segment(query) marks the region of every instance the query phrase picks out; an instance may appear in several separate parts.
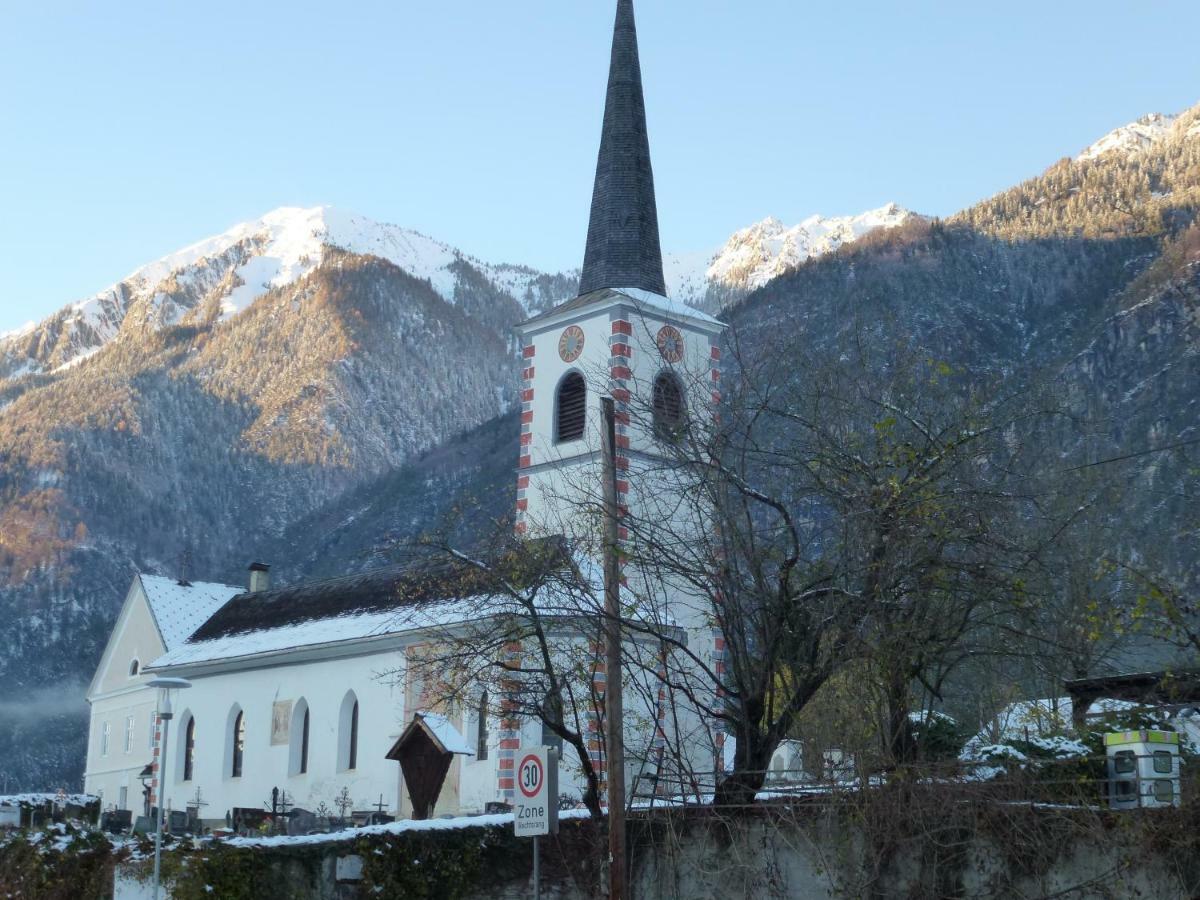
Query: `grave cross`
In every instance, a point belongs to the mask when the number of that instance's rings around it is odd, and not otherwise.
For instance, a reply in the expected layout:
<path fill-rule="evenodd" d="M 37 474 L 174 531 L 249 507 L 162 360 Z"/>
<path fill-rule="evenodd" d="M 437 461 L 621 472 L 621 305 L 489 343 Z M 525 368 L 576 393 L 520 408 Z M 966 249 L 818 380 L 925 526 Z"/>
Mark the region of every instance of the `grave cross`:
<path fill-rule="evenodd" d="M 193 807 L 198 811 L 202 808 L 208 805 L 208 803 L 202 799 L 201 787 L 197 786 L 196 792 L 189 805 Z"/>

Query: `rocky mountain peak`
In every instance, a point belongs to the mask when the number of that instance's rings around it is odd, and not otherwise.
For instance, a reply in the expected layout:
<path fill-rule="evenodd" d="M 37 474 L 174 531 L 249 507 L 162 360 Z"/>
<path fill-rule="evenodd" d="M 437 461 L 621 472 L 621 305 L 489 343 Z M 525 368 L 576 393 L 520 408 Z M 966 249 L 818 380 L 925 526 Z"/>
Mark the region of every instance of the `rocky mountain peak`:
<path fill-rule="evenodd" d="M 1076 158 L 1076 162 L 1093 160 L 1110 153 L 1121 153 L 1128 156 L 1138 154 L 1182 132 L 1187 139 L 1200 135 L 1200 107 L 1194 107 L 1189 111 L 1179 114 L 1151 113 L 1110 132 L 1088 147 Z"/>
<path fill-rule="evenodd" d="M 239 315 L 270 291 L 298 282 L 320 267 L 329 248 L 382 258 L 414 277 L 427 281 L 444 300 L 455 304 L 465 277 L 486 283 L 491 290 L 511 296 L 528 314 L 570 293 L 570 287 L 545 283 L 546 275 L 528 268 L 485 263 L 458 249 L 420 233 L 329 206 L 307 208 L 283 207 L 142 266 L 124 279 L 86 299 L 71 303 L 40 323 L 0 336 L 0 379 L 64 370 L 88 358 L 124 332 L 154 330 L 191 321 L 224 321 Z M 478 294 L 479 285 L 473 282 L 471 293 Z"/>
<path fill-rule="evenodd" d="M 837 217 L 811 216 L 797 225 L 789 227 L 776 217 L 770 217 L 735 233 L 711 260 L 707 272 L 708 279 L 728 287 L 752 290 L 795 268 L 809 258 L 831 252 L 878 229 L 897 227 L 916 215 L 892 202 L 885 206 L 856 215 Z"/>

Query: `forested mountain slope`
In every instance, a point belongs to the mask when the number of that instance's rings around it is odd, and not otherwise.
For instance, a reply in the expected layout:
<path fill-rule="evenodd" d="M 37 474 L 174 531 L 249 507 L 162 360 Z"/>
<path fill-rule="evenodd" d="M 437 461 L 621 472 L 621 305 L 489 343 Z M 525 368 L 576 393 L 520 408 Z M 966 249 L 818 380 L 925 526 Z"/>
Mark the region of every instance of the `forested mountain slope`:
<path fill-rule="evenodd" d="M 509 327 L 520 318 L 574 292 L 573 276 L 484 264 L 425 237 L 305 214 L 221 236 L 14 337 L 0 340 L 0 671 L 14 703 L 0 706 L 0 772 L 21 787 L 51 788 L 78 778 L 83 758 L 81 703 L 48 706 L 40 687 L 59 684 L 58 696 L 80 696 L 135 569 L 239 582 L 251 557 L 265 558 L 283 581 L 376 565 L 421 531 L 451 521 L 461 535 L 511 511 L 518 428 L 506 414 L 518 381 Z M 1115 140 L 942 222 L 910 216 L 798 264 L 725 311 L 737 350 L 786 358 L 799 346 L 835 353 L 851 339 L 877 357 L 916 351 L 964 370 L 1052 380 L 1088 425 L 1086 438 L 1064 434 L 1063 458 L 1094 460 L 1180 443 L 1197 435 L 1200 342 L 1200 108 L 1133 142 Z M 1195 499 L 1186 452 L 1139 456 L 1127 465 L 1131 541 L 1168 548 L 1169 561 L 1195 579 Z M 747 262 L 776 267 L 770 229 L 737 244 Z"/>

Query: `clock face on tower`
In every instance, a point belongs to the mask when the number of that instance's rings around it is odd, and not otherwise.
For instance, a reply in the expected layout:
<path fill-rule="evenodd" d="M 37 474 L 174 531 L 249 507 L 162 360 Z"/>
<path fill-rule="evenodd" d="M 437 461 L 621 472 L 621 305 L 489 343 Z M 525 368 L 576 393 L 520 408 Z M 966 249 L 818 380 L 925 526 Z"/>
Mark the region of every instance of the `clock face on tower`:
<path fill-rule="evenodd" d="M 565 329 L 560 338 L 558 348 L 561 359 L 567 363 L 573 363 L 580 357 L 583 351 L 585 342 L 585 334 L 579 326 L 570 326 Z"/>
<path fill-rule="evenodd" d="M 661 355 L 669 363 L 677 363 L 682 360 L 684 353 L 683 337 L 677 329 L 669 325 L 664 325 L 657 334 L 657 345 Z"/>

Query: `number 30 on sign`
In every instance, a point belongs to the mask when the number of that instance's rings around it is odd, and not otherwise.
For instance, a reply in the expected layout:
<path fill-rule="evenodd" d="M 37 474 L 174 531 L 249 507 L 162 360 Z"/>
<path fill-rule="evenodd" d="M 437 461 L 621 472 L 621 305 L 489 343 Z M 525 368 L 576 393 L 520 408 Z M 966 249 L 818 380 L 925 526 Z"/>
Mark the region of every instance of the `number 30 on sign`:
<path fill-rule="evenodd" d="M 557 752 L 550 748 L 544 747 L 518 753 L 515 775 L 516 794 L 514 808 L 514 820 L 515 836 L 526 837 L 557 833 L 558 818 L 557 797 Z"/>

